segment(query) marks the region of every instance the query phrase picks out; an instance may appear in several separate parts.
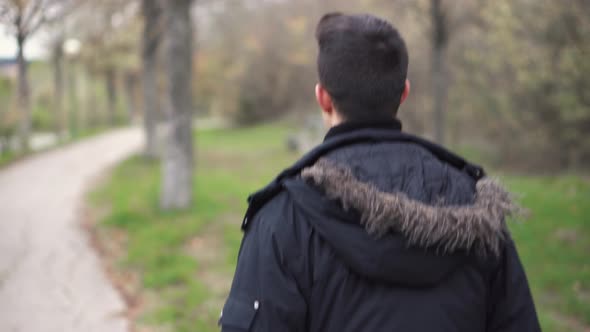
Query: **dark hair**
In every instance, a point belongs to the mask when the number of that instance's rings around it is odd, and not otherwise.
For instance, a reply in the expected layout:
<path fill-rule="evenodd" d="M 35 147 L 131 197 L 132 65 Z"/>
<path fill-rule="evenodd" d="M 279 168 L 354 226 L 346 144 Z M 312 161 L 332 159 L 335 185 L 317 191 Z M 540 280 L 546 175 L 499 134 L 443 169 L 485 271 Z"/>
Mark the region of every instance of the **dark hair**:
<path fill-rule="evenodd" d="M 404 41 L 396 29 L 388 22 L 380 18 L 370 15 L 346 15 L 339 13 L 331 13 L 323 16 L 319 22 L 316 31 L 316 37 L 319 47 L 319 54 L 317 60 L 319 79 L 321 83 L 331 96 L 337 109 L 347 121 L 368 121 L 390 119 L 397 113 L 404 88 L 407 74 L 408 60 L 408 53 Z"/>

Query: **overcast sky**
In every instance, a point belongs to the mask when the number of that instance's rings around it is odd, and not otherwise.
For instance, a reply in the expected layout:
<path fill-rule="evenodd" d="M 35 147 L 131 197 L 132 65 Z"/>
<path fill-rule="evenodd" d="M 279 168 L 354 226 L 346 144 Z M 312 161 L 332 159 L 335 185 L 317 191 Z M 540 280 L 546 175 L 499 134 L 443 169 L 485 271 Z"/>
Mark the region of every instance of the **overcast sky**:
<path fill-rule="evenodd" d="M 5 58 L 14 57 L 16 53 L 16 43 L 13 36 L 10 35 L 6 30 L 4 26 L 0 25 L 0 58 Z M 25 56 L 29 59 L 36 59 L 44 57 L 46 53 L 45 49 L 40 36 L 42 34 L 38 34 L 31 37 L 31 39 L 27 41 L 25 48 Z"/>

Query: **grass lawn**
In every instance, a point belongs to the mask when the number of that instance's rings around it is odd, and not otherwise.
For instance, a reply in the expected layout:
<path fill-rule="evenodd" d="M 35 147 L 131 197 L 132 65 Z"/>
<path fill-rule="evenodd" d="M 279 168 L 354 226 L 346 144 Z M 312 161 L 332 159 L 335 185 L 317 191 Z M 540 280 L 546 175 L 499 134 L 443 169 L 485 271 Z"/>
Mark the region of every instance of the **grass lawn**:
<path fill-rule="evenodd" d="M 267 125 L 253 128 L 234 130 L 206 130 L 197 133 L 197 175 L 193 181 L 196 195 L 194 207 L 187 211 L 170 213 L 158 209 L 159 167 L 138 157 L 132 158 L 120 165 L 90 195 L 92 209 L 99 221 L 95 229 L 100 247 L 119 249 L 106 251 L 115 275 L 134 275 L 119 282 L 135 307 L 133 318 L 139 326 L 160 326 L 166 331 L 218 331 L 216 321 L 230 284 L 241 236 L 239 229 L 247 195 L 267 183 L 281 170 L 298 158 L 284 149 L 284 138 L 291 129 L 280 125 Z M 531 211 L 531 221 L 511 225 L 513 234 L 529 277 L 542 322 L 545 331 L 586 331 L 590 323 L 590 224 L 590 182 L 574 176 L 548 177 L 508 177 L 504 178 L 513 192 L 520 194 L 524 205 Z"/>
<path fill-rule="evenodd" d="M 1 154 L 0 155 L 0 167 L 7 165 L 15 160 L 24 156 L 24 154 L 16 153 L 17 152 L 12 152 L 8 151 L 10 152 L 5 152 Z"/>

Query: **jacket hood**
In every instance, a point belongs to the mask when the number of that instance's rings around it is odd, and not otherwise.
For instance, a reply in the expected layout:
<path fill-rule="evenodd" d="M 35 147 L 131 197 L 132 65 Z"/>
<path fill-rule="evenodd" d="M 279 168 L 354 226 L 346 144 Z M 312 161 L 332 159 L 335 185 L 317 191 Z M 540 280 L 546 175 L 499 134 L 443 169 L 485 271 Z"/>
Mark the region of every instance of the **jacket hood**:
<path fill-rule="evenodd" d="M 520 210 L 512 201 L 509 193 L 496 181 L 486 177 L 476 182 L 471 204 L 450 204 L 441 200 L 432 205 L 412 198 L 402 191 L 383 191 L 373 183 L 360 181 L 347 165 L 337 163 L 327 158 L 321 158 L 313 165 L 302 170 L 300 180 L 286 181 L 286 187 L 306 214 L 312 226 L 334 250 L 342 261 L 360 275 L 379 281 L 415 286 L 435 285 L 460 266 L 475 259 L 498 257 L 508 232 L 505 220 Z"/>
<path fill-rule="evenodd" d="M 487 177 L 477 181 L 473 204 L 467 205 L 444 205 L 444 201 L 437 205 L 429 205 L 419 201 L 410 199 L 402 192 L 389 193 L 381 191 L 373 185 L 357 180 L 349 168 L 335 164 L 327 159 L 320 159 L 316 164 L 303 170 L 301 176 L 323 190 L 328 198 L 339 201 L 345 210 L 354 209 L 360 213 L 360 222 L 371 235 L 382 236 L 389 232 L 398 232 L 404 235 L 409 245 L 423 247 L 438 247 L 443 254 L 452 253 L 458 250 L 476 251 L 480 255 L 499 255 L 501 245 L 507 233 L 506 218 L 517 213 L 519 209 L 512 199 L 510 194 L 496 181 Z"/>

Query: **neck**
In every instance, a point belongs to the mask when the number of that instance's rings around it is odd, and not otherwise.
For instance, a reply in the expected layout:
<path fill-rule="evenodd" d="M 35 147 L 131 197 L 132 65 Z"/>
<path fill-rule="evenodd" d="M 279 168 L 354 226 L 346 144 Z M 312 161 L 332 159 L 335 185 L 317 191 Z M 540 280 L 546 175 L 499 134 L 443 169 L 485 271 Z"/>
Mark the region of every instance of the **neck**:
<path fill-rule="evenodd" d="M 324 121 L 327 128 L 330 129 L 339 125 L 345 122 L 344 118 L 338 113 L 338 112 L 334 111 L 332 113 L 324 117 Z"/>

